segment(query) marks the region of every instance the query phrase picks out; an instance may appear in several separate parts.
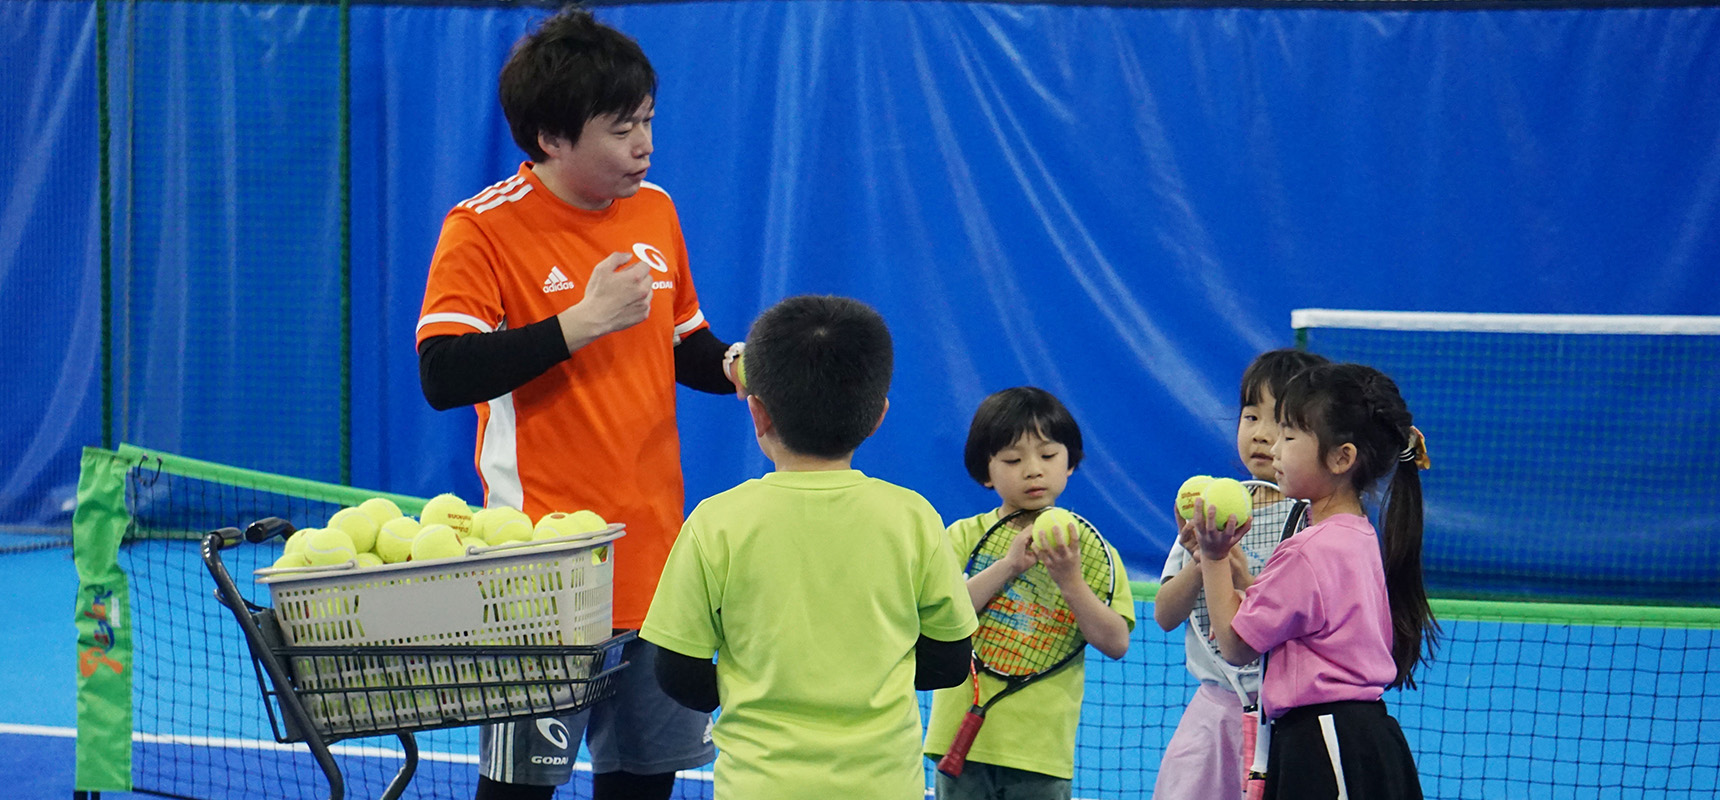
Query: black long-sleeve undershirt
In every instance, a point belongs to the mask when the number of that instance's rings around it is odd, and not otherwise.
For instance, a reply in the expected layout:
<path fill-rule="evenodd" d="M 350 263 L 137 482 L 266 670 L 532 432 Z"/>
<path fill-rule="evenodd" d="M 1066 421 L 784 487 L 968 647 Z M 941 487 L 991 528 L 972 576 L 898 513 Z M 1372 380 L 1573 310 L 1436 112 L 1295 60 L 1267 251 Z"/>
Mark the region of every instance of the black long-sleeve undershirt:
<path fill-rule="evenodd" d="M 558 318 L 552 317 L 517 329 L 431 337 L 419 346 L 421 387 L 428 403 L 438 411 L 481 403 L 512 392 L 569 357 Z M 683 338 L 674 351 L 677 382 L 698 391 L 716 394 L 732 393 L 735 389 L 722 370 L 722 361 L 728 347 L 705 327 Z"/>
<path fill-rule="evenodd" d="M 696 658 L 659 647 L 655 661 L 655 674 L 660 686 L 669 697 L 684 706 L 702 712 L 709 712 L 720 706 L 715 663 L 708 659 Z M 916 642 L 915 690 L 927 691 L 959 685 L 969 676 L 972 649 L 970 637 L 951 642 L 931 639 L 922 635 Z"/>

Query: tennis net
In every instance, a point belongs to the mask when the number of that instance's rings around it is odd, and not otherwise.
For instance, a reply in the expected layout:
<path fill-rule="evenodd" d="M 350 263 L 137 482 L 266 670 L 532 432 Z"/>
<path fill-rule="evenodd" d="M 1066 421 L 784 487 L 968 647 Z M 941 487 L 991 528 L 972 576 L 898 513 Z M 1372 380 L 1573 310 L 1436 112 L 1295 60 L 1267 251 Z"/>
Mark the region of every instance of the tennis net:
<path fill-rule="evenodd" d="M 1426 530 L 1423 556 L 1429 591 L 1449 596 L 1607 602 L 1634 601 L 1713 606 L 1720 603 L 1720 398 L 1720 317 L 1464 314 L 1301 309 L 1291 315 L 1300 345 L 1334 360 L 1360 362 L 1382 370 L 1396 381 L 1427 438 L 1435 467 L 1424 475 Z"/>
<path fill-rule="evenodd" d="M 1429 798 L 1710 797 L 1720 780 L 1720 723 L 1705 711 L 1720 706 L 1720 610 L 1649 605 L 1610 606 L 1435 600 L 1446 634 L 1439 657 L 1420 674 L 1420 690 L 1388 693 L 1386 700 L 1407 731 Z M 121 787 L 83 784 L 85 754 L 122 752 L 128 786 L 137 793 L 190 798 L 327 796 L 327 784 L 304 746 L 275 743 L 243 637 L 233 619 L 212 597 L 213 585 L 198 555 L 197 540 L 204 531 L 272 515 L 311 525 L 373 493 L 226 467 L 128 447 L 88 453 L 82 498 L 115 497 L 121 539 L 113 549 L 129 590 L 128 612 L 120 612 L 111 588 L 103 609 L 112 629 L 105 642 L 131 641 L 130 712 L 122 726 L 80 721 L 80 787 L 116 791 Z M 1115 662 L 1090 652 L 1074 788 L 1077 798 L 1150 798 L 1162 753 L 1195 687 L 1183 663 L 1182 631 L 1163 632 L 1152 621 L 1153 583 L 1136 583 L 1138 623 L 1127 658 Z M 475 729 L 434 731 L 418 737 L 423 756 L 410 796 L 469 799 L 476 779 Z M 379 796 L 401 761 L 397 741 L 383 738 L 351 740 L 335 747 L 350 797 Z M 255 589 L 244 576 L 273 560 L 270 547 L 239 547 L 226 555 L 242 591 Z M 710 797 L 712 787 L 708 770 L 679 780 L 676 797 Z M 79 529 L 77 554 L 80 564 L 103 558 L 90 531 Z M 589 768 L 581 764 L 565 797 L 589 797 Z M 395 498 L 410 514 L 423 501 Z M 91 476 L 91 458 L 110 468 Z M 249 598 L 266 605 L 266 591 Z"/>

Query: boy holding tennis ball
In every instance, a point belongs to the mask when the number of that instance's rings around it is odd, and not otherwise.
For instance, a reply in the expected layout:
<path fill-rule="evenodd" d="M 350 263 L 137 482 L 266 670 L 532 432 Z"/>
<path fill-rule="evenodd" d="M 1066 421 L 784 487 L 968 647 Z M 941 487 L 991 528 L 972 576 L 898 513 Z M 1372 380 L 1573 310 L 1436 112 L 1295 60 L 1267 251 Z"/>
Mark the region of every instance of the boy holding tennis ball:
<path fill-rule="evenodd" d="M 660 647 L 655 672 L 666 693 L 695 710 L 723 709 L 712 732 L 720 753 L 714 770 L 717 800 L 788 797 L 896 800 L 924 796 L 925 780 L 919 756 L 920 718 L 915 690 L 957 685 L 966 677 L 975 616 L 934 507 L 914 492 L 852 470 L 853 451 L 882 423 L 893 358 L 890 333 L 876 311 L 855 300 L 833 297 L 794 297 L 761 314 L 746 341 L 747 402 L 759 446 L 777 470 L 705 500 L 689 515 L 669 557 L 640 635 Z"/>
<path fill-rule="evenodd" d="M 1191 478 L 1179 488 L 1175 504 L 1180 536 L 1168 554 L 1154 606 L 1154 618 L 1166 632 L 1188 623 L 1184 639 L 1187 669 L 1201 682 L 1163 754 L 1153 797 L 1168 800 L 1231 800 L 1241 795 L 1245 772 L 1253 753 L 1244 753 L 1244 702 L 1238 691 L 1257 698 L 1261 681 L 1258 663 L 1238 668 L 1225 662 L 1210 641 L 1199 556 L 1191 521 L 1199 498 L 1210 508 L 1218 500 L 1220 524 L 1236 514 L 1238 526 L 1257 515 L 1248 534 L 1230 552 L 1229 560 L 1236 585 L 1246 587 L 1263 567 L 1291 522 L 1294 503 L 1277 494 L 1253 497 L 1237 480 L 1200 475 Z M 1242 374 L 1236 450 L 1251 478 L 1264 481 L 1274 480 L 1272 448 L 1279 436 L 1274 416 L 1277 400 L 1292 376 L 1313 365 L 1327 363 L 1323 357 L 1295 349 L 1278 349 L 1258 355 Z"/>
<path fill-rule="evenodd" d="M 1082 636 L 1103 654 L 1117 660 L 1126 654 L 1134 621 L 1134 603 L 1120 557 L 1110 546 L 1114 590 L 1108 604 L 1101 601 L 1082 577 L 1079 526 L 1070 511 L 1053 507 L 1083 456 L 1082 434 L 1073 416 L 1055 396 L 1039 388 L 1023 386 L 998 391 L 981 402 L 971 422 L 964 454 L 966 471 L 977 483 L 995 492 L 1000 503 L 997 509 L 953 523 L 947 531 L 952 554 L 963 565 L 989 531 L 1010 536 L 1008 554 L 966 578 L 970 607 L 982 612 L 1015 577 L 1042 563 L 1073 614 Z M 1084 684 L 1085 647 L 1067 665 L 1028 684 L 988 711 L 958 776 L 936 773 L 938 800 L 1008 797 L 1030 800 L 1070 797 L 1075 744 Z M 934 693 L 924 750 L 935 761 L 947 753 L 968 710 L 1000 693 L 1007 684 L 989 674 L 974 673 L 979 703 L 969 682 Z"/>

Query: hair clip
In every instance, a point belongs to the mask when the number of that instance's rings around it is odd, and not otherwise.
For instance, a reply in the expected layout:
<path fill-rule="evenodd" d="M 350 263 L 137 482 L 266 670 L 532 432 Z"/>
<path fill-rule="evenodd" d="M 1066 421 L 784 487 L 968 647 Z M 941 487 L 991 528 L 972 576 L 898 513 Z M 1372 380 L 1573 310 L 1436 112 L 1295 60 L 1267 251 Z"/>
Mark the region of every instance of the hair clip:
<path fill-rule="evenodd" d="M 1411 426 L 1407 444 L 1405 448 L 1400 454 L 1398 460 L 1404 463 L 1415 463 L 1418 468 L 1422 470 L 1430 469 L 1431 461 L 1428 454 L 1425 437 L 1418 428 Z"/>

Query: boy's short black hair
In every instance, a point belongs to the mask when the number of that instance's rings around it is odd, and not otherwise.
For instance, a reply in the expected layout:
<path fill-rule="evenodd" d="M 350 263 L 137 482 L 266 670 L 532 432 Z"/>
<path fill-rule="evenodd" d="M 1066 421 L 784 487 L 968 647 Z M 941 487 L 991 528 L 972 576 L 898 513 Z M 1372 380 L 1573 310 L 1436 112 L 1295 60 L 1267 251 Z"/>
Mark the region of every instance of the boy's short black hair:
<path fill-rule="evenodd" d="M 1244 371 L 1241 382 L 1239 408 L 1259 404 L 1263 398 L 1262 388 L 1270 392 L 1275 399 L 1283 399 L 1286 384 L 1293 376 L 1311 367 L 1329 363 L 1328 358 L 1296 348 L 1283 348 L 1264 352 L 1257 356 Z"/>
<path fill-rule="evenodd" d="M 999 391 L 987 397 L 978 408 L 971 423 L 964 453 L 964 462 L 970 476 L 982 485 L 990 484 L 989 461 L 999 452 L 1013 445 L 1026 433 L 1035 433 L 1048 440 L 1060 443 L 1067 449 L 1070 470 L 1075 469 L 1083 458 L 1083 449 L 1081 432 L 1071 413 L 1054 395 L 1038 387 L 1022 386 Z"/>
<path fill-rule="evenodd" d="M 875 429 L 885 409 L 893 368 L 893 346 L 890 332 L 878 312 L 858 300 L 832 296 L 799 296 L 785 299 L 761 314 L 751 327 L 744 356 L 747 387 L 769 413 L 782 444 L 794 453 L 834 459 L 854 451 Z"/>
<path fill-rule="evenodd" d="M 540 133 L 562 137 L 576 144 L 587 121 L 603 115 L 627 116 L 656 94 L 657 81 L 654 69 L 636 41 L 595 19 L 589 11 L 572 5 L 553 15 L 517 42 L 500 74 L 498 94 L 515 143 L 537 163 L 548 158 L 537 142 Z"/>

